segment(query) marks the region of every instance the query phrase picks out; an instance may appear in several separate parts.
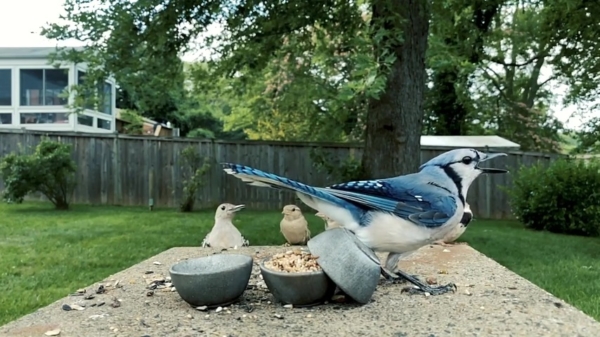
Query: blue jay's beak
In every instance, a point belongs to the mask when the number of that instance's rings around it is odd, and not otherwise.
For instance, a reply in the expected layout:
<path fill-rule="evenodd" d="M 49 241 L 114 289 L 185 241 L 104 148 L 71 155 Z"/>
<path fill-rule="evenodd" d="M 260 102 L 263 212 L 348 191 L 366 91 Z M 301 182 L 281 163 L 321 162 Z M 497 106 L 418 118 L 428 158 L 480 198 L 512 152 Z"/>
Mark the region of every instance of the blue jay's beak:
<path fill-rule="evenodd" d="M 494 153 L 492 154 L 484 154 L 484 156 L 480 159 L 477 167 L 476 168 L 480 170 L 484 173 L 488 173 L 492 174 L 499 173 L 506 173 L 509 171 L 508 170 L 496 168 L 485 168 L 479 167 L 479 164 L 497 157 L 503 156 L 507 156 L 507 154 L 503 153 Z"/>
<path fill-rule="evenodd" d="M 245 205 L 241 204 L 242 205 L 237 205 L 232 208 L 231 211 L 233 212 L 237 212 L 245 208 Z"/>

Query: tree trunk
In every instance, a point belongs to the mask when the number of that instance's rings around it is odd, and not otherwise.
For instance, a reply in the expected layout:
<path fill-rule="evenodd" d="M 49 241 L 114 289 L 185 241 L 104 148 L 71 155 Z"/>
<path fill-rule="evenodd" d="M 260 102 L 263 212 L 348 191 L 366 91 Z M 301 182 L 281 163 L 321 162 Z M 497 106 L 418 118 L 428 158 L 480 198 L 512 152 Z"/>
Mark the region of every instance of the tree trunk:
<path fill-rule="evenodd" d="M 429 13 L 428 0 L 375 0 L 373 4 L 373 18 L 374 25 L 382 24 L 385 29 L 401 31 L 403 41 L 390 44 L 384 39 L 382 45 L 392 51 L 396 57 L 388 76 L 385 92 L 377 99 L 370 99 L 368 106 L 364 153 L 362 158 L 363 178 L 384 178 L 416 172 L 420 163 L 420 140 L 422 129 L 424 110 L 424 97 L 426 76 L 425 57 L 427 48 L 429 25 Z M 381 46 L 375 46 L 376 55 L 381 53 Z M 397 20 L 397 15 L 403 20 Z"/>

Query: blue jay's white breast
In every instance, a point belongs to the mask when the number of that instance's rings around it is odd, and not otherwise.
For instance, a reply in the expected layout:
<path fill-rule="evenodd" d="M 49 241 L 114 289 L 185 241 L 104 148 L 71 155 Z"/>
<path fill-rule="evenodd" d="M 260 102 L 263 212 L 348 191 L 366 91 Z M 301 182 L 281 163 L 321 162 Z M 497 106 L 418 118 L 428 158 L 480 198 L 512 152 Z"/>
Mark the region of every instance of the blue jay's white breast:
<path fill-rule="evenodd" d="M 419 226 L 409 221 L 387 213 L 373 212 L 371 221 L 368 225 L 349 229 L 354 231 L 358 239 L 373 249 L 377 251 L 397 253 L 406 253 L 416 250 L 425 245 L 431 243 L 444 237 L 450 231 L 455 227 L 451 224 L 457 224 L 460 220 L 462 212 L 458 212 L 447 223 L 440 227 L 434 228 L 428 228 L 423 226 Z"/>

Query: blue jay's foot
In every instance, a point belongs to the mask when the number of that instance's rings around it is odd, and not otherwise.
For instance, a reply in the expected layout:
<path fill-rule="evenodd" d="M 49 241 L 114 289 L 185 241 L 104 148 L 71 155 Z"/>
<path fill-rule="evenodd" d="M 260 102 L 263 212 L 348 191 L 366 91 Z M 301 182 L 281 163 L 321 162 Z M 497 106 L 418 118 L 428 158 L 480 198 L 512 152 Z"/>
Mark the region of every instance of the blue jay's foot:
<path fill-rule="evenodd" d="M 403 288 L 401 292 L 406 292 L 411 295 L 418 294 L 423 294 L 427 293 L 434 296 L 437 295 L 441 295 L 450 292 L 455 292 L 457 289 L 453 283 L 449 283 L 449 284 L 441 286 L 436 287 L 432 287 L 427 285 L 419 286 L 411 286 Z"/>
<path fill-rule="evenodd" d="M 415 286 L 406 287 L 402 289 L 402 292 L 407 292 L 412 295 L 412 294 L 423 293 L 427 293 L 434 296 L 437 295 L 441 295 L 450 292 L 450 291 L 455 292 L 457 288 L 452 282 L 444 286 L 432 287 L 420 281 L 416 275 L 409 275 L 405 273 L 400 270 L 396 270 L 393 274 L 383 268 L 382 269 L 382 273 L 384 277 L 393 283 L 399 283 L 407 281 L 413 284 Z"/>
<path fill-rule="evenodd" d="M 388 284 L 397 284 L 409 282 L 408 280 L 392 273 L 391 273 L 383 268 L 381 274 L 385 279 Z M 416 279 L 419 277 L 416 275 L 412 275 L 410 276 Z"/>

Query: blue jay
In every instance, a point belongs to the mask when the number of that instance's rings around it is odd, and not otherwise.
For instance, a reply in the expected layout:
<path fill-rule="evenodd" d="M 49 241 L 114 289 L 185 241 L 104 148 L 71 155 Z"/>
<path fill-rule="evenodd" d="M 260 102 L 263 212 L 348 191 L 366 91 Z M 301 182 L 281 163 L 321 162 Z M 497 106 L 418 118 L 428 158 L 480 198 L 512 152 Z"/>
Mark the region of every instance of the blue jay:
<path fill-rule="evenodd" d="M 392 282 L 406 280 L 417 286 L 406 289 L 411 293 L 419 291 L 426 292 L 432 295 L 439 295 L 455 289 L 455 284 L 432 287 L 398 269 L 398 262 L 401 257 L 418 249 L 423 246 L 441 239 L 459 223 L 463 215 L 468 188 L 477 177 L 483 173 L 505 173 L 509 171 L 503 169 L 479 167 L 481 163 L 506 154 L 502 153 L 488 154 L 472 149 L 456 149 L 444 153 L 421 165 L 417 173 L 382 179 L 355 181 L 336 184 L 329 187 L 314 187 L 283 177 L 246 166 L 229 163 L 223 163 L 224 172 L 235 176 L 250 185 L 295 191 L 300 200 L 310 207 L 326 215 L 352 232 L 367 246 L 376 251 L 389 253 L 382 271 L 383 276 Z"/>

